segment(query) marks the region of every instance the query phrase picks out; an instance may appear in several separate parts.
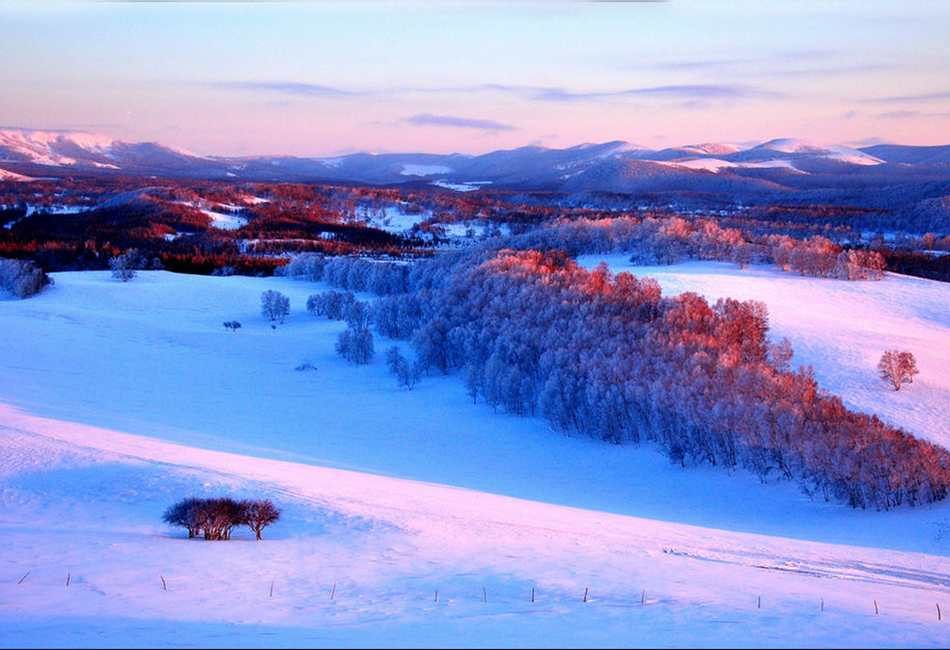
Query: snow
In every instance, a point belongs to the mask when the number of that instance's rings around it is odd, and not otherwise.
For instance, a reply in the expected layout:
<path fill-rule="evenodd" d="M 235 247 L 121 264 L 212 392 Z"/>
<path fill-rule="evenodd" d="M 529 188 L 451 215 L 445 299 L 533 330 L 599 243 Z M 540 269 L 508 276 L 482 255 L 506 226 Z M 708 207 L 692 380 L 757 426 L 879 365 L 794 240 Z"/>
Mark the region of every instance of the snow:
<path fill-rule="evenodd" d="M 826 144 L 821 144 L 797 138 L 774 139 L 755 148 L 758 149 L 766 149 L 784 153 L 799 154 L 808 154 L 852 164 L 869 165 L 883 164 L 883 160 L 857 150 L 842 145 Z"/>
<path fill-rule="evenodd" d="M 401 204 L 384 206 L 382 215 L 365 208 L 361 216 L 369 226 L 396 234 L 413 234 L 424 238 L 429 237 L 428 233 L 422 232 L 411 233 L 414 227 L 433 218 L 433 214 L 429 211 L 413 213 L 407 213 Z M 482 220 L 467 221 L 447 223 L 440 222 L 432 224 L 441 228 L 445 236 L 453 239 L 462 240 L 485 235 L 489 230 L 488 224 Z M 502 225 L 498 232 L 506 233 L 510 232 L 506 225 Z"/>
<path fill-rule="evenodd" d="M 36 180 L 35 178 L 15 173 L 4 169 L 0 169 L 0 180 L 5 181 L 21 181 L 25 182 L 28 181 Z"/>
<path fill-rule="evenodd" d="M 404 164 L 400 174 L 407 176 L 426 176 L 452 173 L 452 169 L 446 166 L 440 165 Z"/>
<path fill-rule="evenodd" d="M 655 161 L 655 163 L 671 167 L 709 171 L 718 174 L 722 169 L 735 168 L 785 168 L 802 174 L 807 173 L 796 168 L 790 159 L 774 159 L 755 162 L 739 162 L 727 161 L 716 158 L 696 158 L 673 161 Z"/>
<path fill-rule="evenodd" d="M 127 284 L 112 280 L 108 272 L 56 273 L 54 288 L 30 300 L 0 300 L 0 532 L 0 643 L 5 647 L 107 646 L 290 647 L 500 647 L 755 646 L 944 647 L 948 622 L 937 620 L 936 606 L 950 608 L 950 508 L 945 504 L 878 514 L 805 499 L 789 482 L 764 485 L 742 472 L 677 467 L 649 447 L 618 447 L 552 433 L 541 419 L 507 416 L 470 401 L 460 377 L 426 376 L 413 391 L 400 390 L 380 357 L 391 342 L 377 338 L 377 360 L 365 367 L 349 366 L 332 351 L 342 323 L 313 318 L 302 309 L 308 295 L 329 287 L 279 278 L 205 277 L 146 271 Z M 273 498 L 285 513 L 256 543 L 245 528 L 227 543 L 192 540 L 159 520 L 165 507 L 187 495 Z M 948 326 L 945 309 L 931 312 L 940 293 L 925 282 L 905 302 L 899 299 L 911 282 L 826 283 L 828 291 L 867 285 L 862 311 L 837 313 L 837 325 L 880 316 L 879 329 L 911 336 Z M 722 266 L 662 268 L 689 281 L 752 287 L 788 277 L 761 269 L 739 271 Z M 278 289 L 291 299 L 291 317 L 273 329 L 259 314 L 259 295 L 265 289 Z M 945 408 L 942 396 L 919 390 L 939 380 L 923 367 L 919 381 L 895 396 Z M 243 329 L 228 333 L 221 322 L 237 319 Z M 305 361 L 317 370 L 294 372 Z"/>
<path fill-rule="evenodd" d="M 197 205 L 193 202 L 178 202 L 178 204 L 196 208 L 203 214 L 210 218 L 212 227 L 224 230 L 236 230 L 248 223 L 246 217 L 230 212 L 223 212 L 209 209 L 202 200 Z M 219 204 L 215 206 L 226 209 L 232 207 L 240 209 L 240 206 L 231 206 Z"/>
<path fill-rule="evenodd" d="M 461 192 L 466 192 L 481 189 L 481 186 L 491 184 L 493 181 L 473 181 L 462 183 L 453 183 L 439 179 L 431 182 L 431 184 L 444 189 L 448 189 Z"/>
<path fill-rule="evenodd" d="M 392 233 L 405 233 L 409 231 L 416 225 L 431 218 L 433 216 L 431 212 L 406 213 L 400 204 L 385 206 L 383 215 L 379 216 L 367 211 L 364 218 L 370 226 L 379 229 Z"/>
<path fill-rule="evenodd" d="M 18 129 L 0 129 L 0 147 L 8 149 L 34 163 L 54 166 L 71 165 L 76 164 L 76 159 L 56 153 L 54 147 L 66 143 L 71 143 L 83 149 L 99 154 L 109 152 L 117 141 L 107 136 L 75 131 L 53 131 Z M 112 167 L 103 163 L 102 167 Z"/>
<path fill-rule="evenodd" d="M 718 173 L 722 168 L 739 167 L 739 164 L 732 162 L 714 158 L 700 158 L 678 161 L 674 163 L 659 163 L 675 167 L 684 167 L 689 169 L 710 171 Z"/>

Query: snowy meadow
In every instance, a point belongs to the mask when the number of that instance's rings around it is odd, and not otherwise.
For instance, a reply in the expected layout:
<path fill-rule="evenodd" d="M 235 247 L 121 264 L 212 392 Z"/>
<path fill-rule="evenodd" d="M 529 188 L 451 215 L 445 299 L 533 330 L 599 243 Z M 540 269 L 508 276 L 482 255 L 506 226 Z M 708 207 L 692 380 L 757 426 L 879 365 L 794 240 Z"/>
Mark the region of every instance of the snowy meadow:
<path fill-rule="evenodd" d="M 542 418 L 512 416 L 472 401 L 460 376 L 432 373 L 408 391 L 386 369 L 382 351 L 392 343 L 378 336 L 374 362 L 352 366 L 333 351 L 344 324 L 312 316 L 303 309 L 308 296 L 330 286 L 281 278 L 209 277 L 147 271 L 125 284 L 104 272 L 54 273 L 55 287 L 27 301 L 0 297 L 0 529 L 0 645 L 7 647 L 63 646 L 232 647 L 315 646 L 615 647 L 736 646 L 941 647 L 947 645 L 950 602 L 950 508 L 945 502 L 880 512 L 809 498 L 788 480 L 763 483 L 746 471 L 673 464 L 648 443 L 618 446 L 552 431 Z M 813 365 L 818 383 L 847 404 L 944 446 L 948 440 L 950 304 L 945 284 L 887 274 L 881 282 L 844 282 L 716 263 L 630 268 L 622 256 L 606 257 L 611 269 L 656 277 L 667 295 L 683 292 L 761 300 L 768 305 L 772 337 L 788 336 L 795 351 L 792 364 Z M 162 522 L 164 508 L 184 497 L 271 498 L 284 512 L 259 541 L 245 528 L 227 542 L 196 540 Z M 900 393 L 889 389 L 875 374 L 877 358 L 890 347 L 910 348 L 917 356 L 921 374 Z M 260 294 L 273 288 L 291 298 L 287 322 L 274 325 L 260 315 Z M 592 268 L 601 258 L 582 258 Z"/>

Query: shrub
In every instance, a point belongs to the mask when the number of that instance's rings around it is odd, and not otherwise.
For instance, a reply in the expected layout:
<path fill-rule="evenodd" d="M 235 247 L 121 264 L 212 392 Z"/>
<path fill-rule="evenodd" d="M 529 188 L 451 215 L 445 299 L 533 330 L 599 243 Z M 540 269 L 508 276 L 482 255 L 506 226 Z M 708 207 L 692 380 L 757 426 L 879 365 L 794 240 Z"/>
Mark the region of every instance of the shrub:
<path fill-rule="evenodd" d="M 38 266 L 33 262 L 28 260 L 0 259 L 0 287 L 21 299 L 32 297 L 53 284 L 52 279 Z"/>
<path fill-rule="evenodd" d="M 227 497 L 201 499 L 194 497 L 188 497 L 169 507 L 163 515 L 163 520 L 167 523 L 187 529 L 189 538 L 195 538 L 201 533 L 206 540 L 229 540 L 234 527 L 241 525 L 247 525 L 254 531 L 257 539 L 262 539 L 261 533 L 263 529 L 279 519 L 281 511 L 270 499 L 237 501 Z"/>

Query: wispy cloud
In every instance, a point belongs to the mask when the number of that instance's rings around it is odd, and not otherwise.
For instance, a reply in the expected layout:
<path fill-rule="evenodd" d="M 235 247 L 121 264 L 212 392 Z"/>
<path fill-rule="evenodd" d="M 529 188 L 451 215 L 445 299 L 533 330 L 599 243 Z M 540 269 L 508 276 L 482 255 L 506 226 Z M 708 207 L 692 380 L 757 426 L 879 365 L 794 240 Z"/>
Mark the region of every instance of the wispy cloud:
<path fill-rule="evenodd" d="M 562 87 L 499 84 L 491 83 L 462 86 L 383 88 L 367 91 L 355 90 L 309 83 L 278 81 L 233 81 L 229 82 L 207 82 L 207 86 L 220 90 L 237 91 L 254 91 L 300 97 L 325 98 L 343 98 L 373 95 L 377 96 L 405 94 L 436 94 L 441 95 L 483 93 L 501 93 L 519 96 L 530 101 L 553 102 L 579 102 L 618 98 L 647 97 L 678 100 L 718 100 L 783 95 L 774 91 L 768 91 L 739 84 L 689 84 L 581 91 Z M 482 127 L 446 122 L 443 126 Z M 495 130 L 503 130 L 507 125 L 495 125 Z M 434 119 L 440 116 L 427 116 Z"/>
<path fill-rule="evenodd" d="M 470 118 L 448 115 L 435 115 L 428 113 L 422 113 L 407 118 L 402 122 L 418 126 L 432 126 L 473 129 L 487 131 L 506 131 L 517 130 L 514 126 L 497 122 L 492 120 Z"/>
<path fill-rule="evenodd" d="M 950 99 L 950 90 L 938 92 L 910 95 L 881 97 L 865 100 L 870 103 L 906 103 L 923 102 L 937 100 L 943 100 Z"/>
<path fill-rule="evenodd" d="M 535 91 L 533 98 L 537 100 L 548 101 L 581 101 L 611 98 L 634 97 L 649 97 L 684 100 L 738 99 L 748 97 L 755 94 L 761 95 L 763 91 L 755 91 L 741 86 L 721 84 L 688 84 L 684 85 L 669 85 L 609 91 L 579 92 L 571 91 L 560 88 L 548 88 Z"/>
<path fill-rule="evenodd" d="M 366 94 L 361 92 L 323 85 L 297 82 L 273 81 L 235 81 L 233 82 L 209 82 L 205 85 L 216 89 L 234 91 L 259 91 L 304 97 L 351 97 Z"/>

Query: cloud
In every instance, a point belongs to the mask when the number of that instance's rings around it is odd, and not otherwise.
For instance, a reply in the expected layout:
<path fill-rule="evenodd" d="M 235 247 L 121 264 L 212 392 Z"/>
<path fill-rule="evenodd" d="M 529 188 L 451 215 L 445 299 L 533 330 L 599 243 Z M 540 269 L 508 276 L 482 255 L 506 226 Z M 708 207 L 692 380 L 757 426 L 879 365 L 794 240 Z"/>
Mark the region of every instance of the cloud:
<path fill-rule="evenodd" d="M 434 115 L 429 113 L 425 113 L 406 118 L 403 122 L 418 126 L 432 126 L 473 129 L 487 131 L 505 131 L 518 130 L 514 126 L 497 122 L 492 120 L 476 119 L 447 115 Z"/>
<path fill-rule="evenodd" d="M 612 98 L 649 97 L 680 100 L 707 100 L 738 99 L 756 96 L 782 96 L 782 93 L 761 90 L 738 84 L 689 84 L 593 91 L 579 91 L 566 88 L 488 83 L 466 86 L 383 88 L 372 91 L 360 91 L 309 83 L 278 81 L 234 81 L 230 82 L 206 82 L 207 87 L 231 91 L 256 91 L 281 94 L 286 96 L 324 98 L 343 98 L 373 95 L 381 96 L 408 93 L 420 93 L 444 95 L 478 93 L 500 93 L 516 95 L 531 101 L 554 102 L 574 102 L 593 101 Z M 498 130 L 509 130 L 516 127 L 492 122 L 442 116 L 449 119 L 439 123 L 440 116 L 424 115 L 420 116 L 427 124 Z"/>
<path fill-rule="evenodd" d="M 946 111 L 932 112 L 927 112 L 916 110 L 895 110 L 893 111 L 887 111 L 882 113 L 874 114 L 874 117 L 878 119 L 894 119 L 898 120 L 905 119 L 932 118 L 943 118 L 950 116 L 950 112 Z"/>
<path fill-rule="evenodd" d="M 324 85 L 295 82 L 273 81 L 237 81 L 235 82 L 210 82 L 205 85 L 216 89 L 236 91 L 262 91 L 302 97 L 351 97 L 366 94 Z"/>
<path fill-rule="evenodd" d="M 943 91 L 939 92 L 929 93 L 913 95 L 881 97 L 865 100 L 870 103 L 904 103 L 923 102 L 935 100 L 943 100 L 950 99 L 950 91 Z"/>
<path fill-rule="evenodd" d="M 595 100 L 609 98 L 640 97 L 651 97 L 663 99 L 690 100 L 737 99 L 755 96 L 773 96 L 777 93 L 751 89 L 743 86 L 724 84 L 685 84 L 683 85 L 669 85 L 608 91 L 584 92 L 576 92 L 558 88 L 533 89 L 530 93 L 533 99 L 541 101 L 555 101 L 562 102 Z"/>
<path fill-rule="evenodd" d="M 858 147 L 861 146 L 870 146 L 884 144 L 890 144 L 893 142 L 877 136 L 871 136 L 858 140 L 848 141 L 843 144 L 850 146 Z"/>

